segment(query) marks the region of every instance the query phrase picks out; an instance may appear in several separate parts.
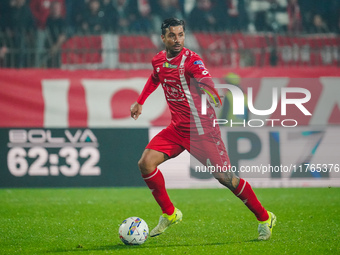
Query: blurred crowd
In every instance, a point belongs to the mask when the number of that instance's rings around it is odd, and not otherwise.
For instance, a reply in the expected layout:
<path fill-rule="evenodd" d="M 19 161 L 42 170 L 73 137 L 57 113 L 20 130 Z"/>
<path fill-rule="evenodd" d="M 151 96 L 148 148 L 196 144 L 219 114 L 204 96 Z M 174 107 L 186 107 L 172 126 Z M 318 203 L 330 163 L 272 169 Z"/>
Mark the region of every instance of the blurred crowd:
<path fill-rule="evenodd" d="M 310 33 L 340 33 L 340 0 L 205 0 L 0 0 L 0 59 L 5 56 L 9 47 L 18 51 L 14 58 L 19 58 L 14 61 L 18 67 L 24 67 L 28 65 L 24 58 L 26 58 L 28 49 L 34 48 L 34 62 L 37 67 L 44 65 L 51 66 L 59 66 L 59 59 L 58 51 L 67 38 L 75 34 L 100 34 L 108 32 L 121 34 L 132 33 L 159 33 L 162 20 L 169 17 L 184 19 L 189 30 L 209 32 L 219 31 L 236 32 L 265 32 L 301 34 Z M 26 54 L 19 54 L 24 50 Z M 48 48 L 48 54 L 44 53 Z"/>
<path fill-rule="evenodd" d="M 100 33 L 109 31 L 121 33 L 159 32 L 161 22 L 166 18 L 175 16 L 186 21 L 191 30 L 199 31 L 254 31 L 293 32 L 322 33 L 339 31 L 340 0 L 328 0 L 324 1 L 316 0 L 0 0 L 0 19 L 1 29 L 15 30 L 22 29 L 40 29 L 56 27 L 60 29 L 66 27 L 73 32 Z"/>

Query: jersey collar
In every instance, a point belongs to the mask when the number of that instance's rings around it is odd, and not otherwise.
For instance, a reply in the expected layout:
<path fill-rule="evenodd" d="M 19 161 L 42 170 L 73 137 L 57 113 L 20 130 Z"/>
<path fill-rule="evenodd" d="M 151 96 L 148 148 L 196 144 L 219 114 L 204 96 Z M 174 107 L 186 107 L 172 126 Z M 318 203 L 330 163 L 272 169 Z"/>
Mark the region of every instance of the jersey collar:
<path fill-rule="evenodd" d="M 178 57 L 182 56 L 183 55 L 183 51 L 184 53 L 187 49 L 184 47 L 183 47 L 181 52 L 176 56 L 172 58 L 167 58 L 166 55 L 166 50 L 165 53 L 166 60 L 170 62 L 171 61 L 177 58 Z"/>

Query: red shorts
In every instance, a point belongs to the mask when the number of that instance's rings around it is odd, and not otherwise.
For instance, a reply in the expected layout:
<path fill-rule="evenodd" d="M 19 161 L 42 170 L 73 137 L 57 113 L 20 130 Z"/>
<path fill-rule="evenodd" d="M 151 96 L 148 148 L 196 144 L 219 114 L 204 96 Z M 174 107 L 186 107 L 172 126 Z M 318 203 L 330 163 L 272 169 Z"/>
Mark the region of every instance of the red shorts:
<path fill-rule="evenodd" d="M 174 158 L 186 149 L 193 156 L 203 164 L 203 165 L 224 166 L 230 165 L 230 161 L 223 141 L 222 140 L 220 130 L 216 129 L 212 132 L 206 134 L 200 135 L 188 135 L 182 134 L 175 129 L 173 125 L 169 125 L 168 127 L 164 129 L 153 138 L 146 147 L 146 149 L 151 149 L 162 152 L 166 154 L 171 158 Z"/>

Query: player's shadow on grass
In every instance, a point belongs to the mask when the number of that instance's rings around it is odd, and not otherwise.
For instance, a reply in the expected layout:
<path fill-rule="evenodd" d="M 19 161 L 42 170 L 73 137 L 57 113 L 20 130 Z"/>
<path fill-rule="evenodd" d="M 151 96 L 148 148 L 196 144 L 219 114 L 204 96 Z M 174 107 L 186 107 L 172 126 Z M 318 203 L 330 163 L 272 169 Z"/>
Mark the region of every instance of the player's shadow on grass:
<path fill-rule="evenodd" d="M 212 242 L 214 243 L 188 244 L 149 244 L 151 245 L 146 244 L 142 245 L 130 245 L 132 246 L 121 244 L 102 246 L 90 248 L 82 247 L 84 248 L 75 248 L 68 250 L 64 249 L 54 250 L 49 252 L 68 252 L 73 251 L 73 252 L 77 251 L 81 252 L 92 251 L 97 251 L 112 250 L 110 251 L 118 250 L 139 249 L 143 249 L 148 248 L 150 249 L 164 247 L 182 247 L 203 246 L 211 246 L 228 245 L 240 243 L 257 242 L 262 242 L 256 239 L 251 239 L 253 240 L 240 241 Z"/>
<path fill-rule="evenodd" d="M 97 248 L 91 249 L 87 251 L 94 250 L 116 250 L 137 249 L 141 249 L 148 248 L 153 249 L 151 248 L 168 247 L 182 247 L 203 246 L 210 246 L 229 245 L 239 243 L 257 242 L 261 242 L 257 239 L 252 239 L 254 240 L 238 241 L 214 242 L 210 243 L 192 244 L 153 244 L 147 245 L 149 244 L 139 245 L 130 245 L 132 246 L 122 244 L 103 246 Z"/>

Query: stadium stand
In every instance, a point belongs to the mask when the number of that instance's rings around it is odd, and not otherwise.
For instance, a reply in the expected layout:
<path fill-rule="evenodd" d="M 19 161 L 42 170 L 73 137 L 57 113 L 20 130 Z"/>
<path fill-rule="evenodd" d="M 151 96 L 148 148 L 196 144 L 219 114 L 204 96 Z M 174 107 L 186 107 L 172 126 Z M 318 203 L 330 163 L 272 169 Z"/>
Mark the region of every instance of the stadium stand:
<path fill-rule="evenodd" d="M 339 66 L 340 1 L 334 0 L 325 1 L 309 0 L 229 0 L 223 1 L 207 0 L 59 0 L 6 0 L 0 2 L 0 68 L 27 68 L 31 67 L 72 69 L 83 68 L 91 69 L 96 68 L 124 69 L 131 68 L 150 68 L 149 62 L 152 55 L 162 48 L 159 32 L 160 23 L 164 15 L 172 14 L 184 19 L 187 25 L 188 47 L 195 48 L 204 58 L 208 66 L 237 67 L 258 66 Z M 38 16 L 39 9 L 44 15 Z M 206 13 L 206 18 L 198 18 Z"/>

